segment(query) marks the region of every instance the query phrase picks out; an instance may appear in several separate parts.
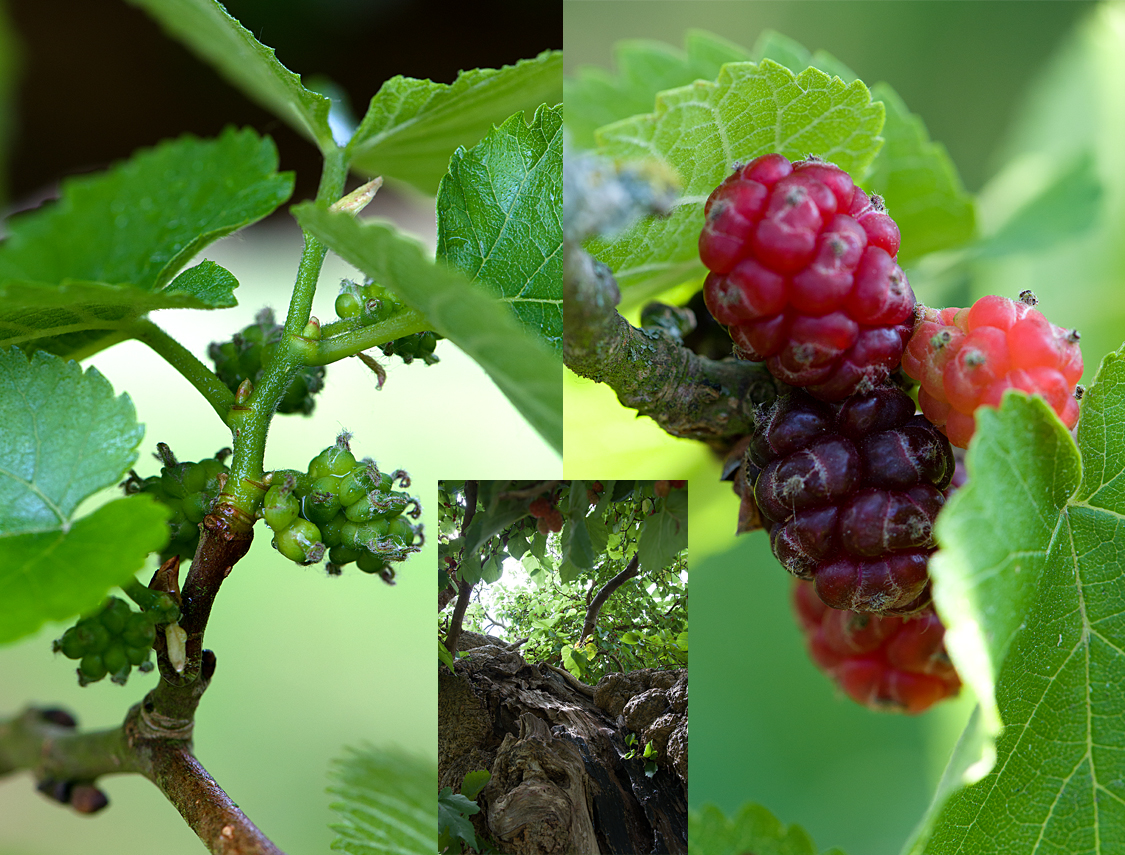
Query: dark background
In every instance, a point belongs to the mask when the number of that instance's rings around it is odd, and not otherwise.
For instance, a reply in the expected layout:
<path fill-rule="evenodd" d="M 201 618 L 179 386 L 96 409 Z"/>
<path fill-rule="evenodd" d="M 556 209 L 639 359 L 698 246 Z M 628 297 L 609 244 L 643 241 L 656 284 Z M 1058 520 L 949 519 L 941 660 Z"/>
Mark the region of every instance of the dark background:
<path fill-rule="evenodd" d="M 100 169 L 140 148 L 186 132 L 213 137 L 227 124 L 250 125 L 274 138 L 280 150 L 281 168 L 298 172 L 294 202 L 315 195 L 321 157 L 314 146 L 240 93 L 163 32 L 145 13 L 121 0 L 19 0 L 6 4 L 21 42 L 23 59 L 9 169 L 10 199 L 17 201 L 37 194 L 64 174 Z M 226 8 L 264 43 L 274 48 L 282 64 L 302 75 L 327 75 L 349 94 L 354 114 L 360 119 L 380 84 L 395 73 L 450 83 L 463 68 L 502 66 L 562 45 L 562 4 L 495 0 L 454 3 L 416 2 L 409 0 L 229 0 Z"/>

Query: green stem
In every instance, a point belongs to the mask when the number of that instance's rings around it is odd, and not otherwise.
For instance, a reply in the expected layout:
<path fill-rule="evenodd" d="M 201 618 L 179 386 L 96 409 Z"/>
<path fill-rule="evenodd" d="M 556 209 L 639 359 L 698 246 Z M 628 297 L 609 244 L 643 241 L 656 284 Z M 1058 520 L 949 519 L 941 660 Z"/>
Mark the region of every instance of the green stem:
<path fill-rule="evenodd" d="M 271 420 L 278 405 L 298 370 L 309 364 L 316 353 L 316 344 L 300 336 L 309 320 L 314 295 L 327 247 L 306 231 L 305 243 L 284 328 L 282 345 L 277 348 L 248 400 L 234 403 L 226 418 L 233 434 L 232 472 L 223 493 L 227 502 L 253 517 L 261 501 L 265 444 Z M 347 175 L 347 161 L 342 149 L 327 153 L 316 202 L 332 202 L 340 197 Z"/>
<path fill-rule="evenodd" d="M 325 338 L 317 342 L 315 355 L 307 362 L 311 365 L 324 365 L 340 360 L 389 341 L 429 329 L 424 316 L 415 310 L 408 310 L 386 320 L 369 326 L 363 326 Z"/>
<path fill-rule="evenodd" d="M 197 389 L 224 421 L 235 397 L 223 382 L 193 354 L 161 328 L 145 317 L 136 321 L 126 330 L 127 336 L 145 344 L 163 358 Z"/>

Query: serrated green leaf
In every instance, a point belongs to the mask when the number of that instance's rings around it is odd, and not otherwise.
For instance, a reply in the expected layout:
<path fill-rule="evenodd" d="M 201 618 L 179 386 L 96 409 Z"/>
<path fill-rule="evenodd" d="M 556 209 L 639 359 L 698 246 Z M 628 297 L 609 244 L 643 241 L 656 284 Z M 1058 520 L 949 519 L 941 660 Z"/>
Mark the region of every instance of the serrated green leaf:
<path fill-rule="evenodd" d="M 567 519 L 562 532 L 561 541 L 562 555 L 564 566 L 568 563 L 580 570 L 588 570 L 593 568 L 596 556 L 586 524 L 586 520 L 578 514 Z"/>
<path fill-rule="evenodd" d="M 329 123 L 331 99 L 302 85 L 300 76 L 290 71 L 277 60 L 274 50 L 262 44 L 215 0 L 128 0 L 149 13 L 172 35 L 217 69 L 226 79 L 253 100 L 282 119 L 326 152 L 336 149 Z"/>
<path fill-rule="evenodd" d="M 530 551 L 533 556 L 540 561 L 544 561 L 546 549 L 546 536 L 539 531 L 532 538 L 530 544 Z"/>
<path fill-rule="evenodd" d="M 437 843 L 437 813 L 433 794 L 438 782 L 437 768 L 433 761 L 392 750 L 367 747 L 361 750 L 349 749 L 350 755 L 336 761 L 329 775 L 335 782 L 327 791 L 342 800 L 330 805 L 344 821 L 332 826 L 338 835 L 330 848 L 356 855 L 434 855 Z"/>
<path fill-rule="evenodd" d="M 92 610 L 103 601 L 111 587 L 127 583 L 143 565 L 148 554 L 162 548 L 168 541 L 167 509 L 149 496 L 135 496 L 115 500 L 55 531 L 28 532 L 0 537 L 0 645 L 36 632 L 46 621 L 61 621 Z"/>
<path fill-rule="evenodd" d="M 623 304 L 631 305 L 704 272 L 698 257 L 698 236 L 703 224 L 703 203 L 736 163 L 775 151 L 795 160 L 815 153 L 855 175 L 867 167 L 879 149 L 885 110 L 860 81 L 847 84 L 812 67 L 796 75 L 783 66 L 767 59 L 760 63 L 734 63 L 724 66 L 716 82 L 702 81 L 658 95 L 655 113 L 632 118 L 598 129 L 599 153 L 621 160 L 656 160 L 679 175 L 684 195 L 667 219 L 645 219 L 612 241 L 592 240 L 588 248 L 612 269 L 623 292 Z"/>
<path fill-rule="evenodd" d="M 492 555 L 483 563 L 481 571 L 481 580 L 488 584 L 494 584 L 499 580 L 502 574 L 502 566 L 497 555 Z"/>
<path fill-rule="evenodd" d="M 1060 514 L 1078 483 L 1081 472 L 1078 451 L 1066 431 L 1041 399 L 1008 394 L 1000 411 L 982 407 L 977 414 L 977 430 L 966 459 L 970 482 L 955 493 L 937 520 L 936 533 L 941 549 L 929 562 L 936 582 L 935 598 L 947 627 L 946 642 L 963 680 L 970 684 L 981 702 L 985 725 L 994 735 L 1001 724 L 994 693 L 996 675 L 1015 633 L 1024 621 L 1061 518 Z"/>
<path fill-rule="evenodd" d="M 497 69 L 474 69 L 461 72 L 451 85 L 399 76 L 387 80 L 372 99 L 365 116 L 347 148 L 354 170 L 408 182 L 423 192 L 433 195 L 446 171 L 451 153 L 459 146 L 473 146 L 496 124 L 517 112 L 533 111 L 544 103 L 552 105 L 562 101 L 562 52 L 547 50 L 536 57 Z"/>
<path fill-rule="evenodd" d="M 474 828 L 467 816 L 480 812 L 480 807 L 461 794 L 453 794 L 451 788 L 445 787 L 438 794 L 438 822 L 439 840 L 461 840 L 474 850 L 478 848 Z"/>
<path fill-rule="evenodd" d="M 586 526 L 591 542 L 591 546 L 595 556 L 599 556 L 605 552 L 608 540 L 608 529 L 603 519 L 595 514 L 593 514 L 585 519 Z"/>
<path fill-rule="evenodd" d="M 491 778 L 489 771 L 483 769 L 468 772 L 463 779 L 461 787 L 461 795 L 470 800 L 475 800 Z"/>
<path fill-rule="evenodd" d="M 701 810 L 689 812 L 689 847 L 693 855 L 741 855 L 746 852 L 755 855 L 817 855 L 817 849 L 808 835 L 801 827 L 794 824 L 785 826 L 764 807 L 754 804 L 745 804 L 728 820 L 715 805 L 704 805 Z M 824 855 L 844 855 L 841 851 L 834 848 Z"/>
<path fill-rule="evenodd" d="M 428 324 L 478 362 L 533 427 L 561 453 L 562 445 L 562 365 L 558 357 L 539 341 L 525 332 L 502 304 L 473 287 L 459 274 L 424 257 L 422 248 L 387 225 L 375 222 L 358 222 L 345 213 L 333 213 L 307 202 L 292 209 L 299 222 L 345 259 L 400 297 L 406 304 L 424 314 Z"/>
<path fill-rule="evenodd" d="M 968 454 L 969 478 L 939 517 L 937 531 L 942 548 L 931 563 L 936 603 L 949 628 L 945 640 L 959 670 L 981 698 L 985 736 L 995 735 L 997 714 L 1005 727 L 995 745 L 995 766 L 978 782 L 953 794 L 936 815 L 931 831 L 911 851 L 930 853 L 982 851 L 1000 838 L 1011 851 L 1110 852 L 1125 846 L 1125 822 L 1119 782 L 1125 779 L 1125 762 L 1120 751 L 1120 713 L 1125 707 L 1125 606 L 1120 581 L 1125 571 L 1125 477 L 1125 352 L 1109 355 L 1083 400 L 1077 450 L 1066 429 L 1042 401 L 1008 392 L 999 411 L 979 410 L 977 434 Z M 991 756 L 985 741 L 984 760 L 970 767 L 971 781 L 988 770 Z"/>
<path fill-rule="evenodd" d="M 515 534 L 508 540 L 507 548 L 509 555 L 515 559 L 520 560 L 528 550 L 529 546 L 527 538 L 520 534 Z"/>
<path fill-rule="evenodd" d="M 92 494 L 119 481 L 135 460 L 143 433 L 127 395 L 115 397 L 109 383 L 93 368 L 84 373 L 78 365 L 40 352 L 30 360 L 16 349 L 0 350 L 0 523 L 0 644 L 33 632 L 48 619 L 61 620 L 98 605 L 110 587 L 125 582 L 141 567 L 147 554 L 163 546 L 167 539 L 166 512 L 148 500 L 118 500 L 81 519 L 73 519 L 78 505 Z"/>
<path fill-rule="evenodd" d="M 232 297 L 213 298 L 165 288 L 184 263 L 209 243 L 268 215 L 287 199 L 292 190 L 292 175 L 276 173 L 277 155 L 273 142 L 251 131 L 229 129 L 214 141 L 185 136 L 143 151 L 106 172 L 64 181 L 61 198 L 35 211 L 17 215 L 9 221 L 10 235 L 0 247 L 0 345 L 19 343 L 22 348 L 41 348 L 61 355 L 93 353 L 112 341 L 111 334 L 150 310 L 181 307 L 208 308 L 233 304 Z"/>
<path fill-rule="evenodd" d="M 646 519 L 644 528 L 638 545 L 639 563 L 644 572 L 654 573 L 668 567 L 674 557 L 688 545 L 688 496 L 686 490 L 673 490 L 666 498 L 658 510 Z"/>
<path fill-rule="evenodd" d="M 582 575 L 582 569 L 578 567 L 571 561 L 564 559 L 561 563 L 558 569 L 560 580 L 565 584 L 570 584 L 576 581 Z"/>
<path fill-rule="evenodd" d="M 194 297 L 202 303 L 212 308 L 228 308 L 238 305 L 233 293 L 239 283 L 232 273 L 214 262 L 206 260 L 180 273 L 165 290 L 165 294 L 181 293 Z"/>
<path fill-rule="evenodd" d="M 100 489 L 116 484 L 137 458 L 137 447 L 145 432 L 137 422 L 133 406 L 127 395 L 115 397 L 110 383 L 94 368 L 83 373 L 79 364 L 38 352 L 30 360 L 16 349 L 0 350 L 0 426 L 4 440 L 0 447 L 0 532 L 7 534 L 54 532 L 67 527 L 79 503 Z"/>
<path fill-rule="evenodd" d="M 442 178 L 437 197 L 437 256 L 508 303 L 524 326 L 561 353 L 562 327 L 562 107 L 538 109 L 529 128 L 521 114 L 513 115 L 470 150 L 458 149 L 451 158 L 447 175 Z"/>
<path fill-rule="evenodd" d="M 489 539 L 507 528 L 515 522 L 527 515 L 527 507 L 520 502 L 511 500 L 498 503 L 494 508 L 478 511 L 465 535 L 465 543 L 462 554 L 467 558 L 482 548 Z M 479 505 L 487 507 L 487 503 L 482 500 Z"/>
<path fill-rule="evenodd" d="M 718 76 L 721 66 L 728 62 L 748 61 L 754 58 L 744 49 L 705 30 L 689 30 L 685 36 L 685 47 L 683 51 L 662 42 L 636 39 L 618 41 L 614 48 L 614 63 L 619 72 L 615 75 L 595 67 L 581 67 L 575 77 L 564 80 L 567 129 L 573 144 L 581 148 L 589 148 L 595 144 L 594 133 L 597 128 L 639 114 L 651 112 L 656 93 L 688 84 L 698 79 L 713 80 Z"/>
<path fill-rule="evenodd" d="M 896 92 L 885 82 L 871 88 L 872 97 L 886 106 L 886 120 L 882 132 L 885 142 L 865 175 L 853 174 L 853 178 L 867 189 L 883 196 L 889 212 L 899 227 L 902 237 L 899 259 L 908 260 L 938 250 L 961 245 L 971 240 L 975 232 L 975 211 L 972 198 L 964 189 L 955 167 L 943 146 L 930 140 L 921 118 L 911 113 Z M 810 65 L 850 83 L 858 78 L 853 71 L 824 50 L 811 53 L 796 41 L 776 33 L 766 32 L 755 47 L 755 58 L 771 58 L 797 73 Z"/>

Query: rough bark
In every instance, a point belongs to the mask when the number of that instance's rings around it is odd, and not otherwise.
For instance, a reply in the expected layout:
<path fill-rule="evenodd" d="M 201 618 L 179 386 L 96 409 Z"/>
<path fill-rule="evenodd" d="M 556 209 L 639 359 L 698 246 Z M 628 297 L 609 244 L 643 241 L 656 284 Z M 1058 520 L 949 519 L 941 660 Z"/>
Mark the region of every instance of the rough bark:
<path fill-rule="evenodd" d="M 439 680 L 439 785 L 458 790 L 467 771 L 489 769 L 492 778 L 480 795 L 481 813 L 474 818 L 478 833 L 493 839 L 501 853 L 575 855 L 677 853 L 687 852 L 686 750 L 687 716 L 686 670 L 671 672 L 649 670 L 606 676 L 592 692 L 582 692 L 548 668 L 527 663 L 518 652 L 490 637 L 465 632 L 460 639 L 464 654 L 452 674 L 443 668 Z M 659 768 L 653 777 L 646 776 L 642 758 L 626 759 L 627 706 L 638 696 L 645 696 L 644 714 L 633 715 L 642 746 L 649 739 L 656 743 Z M 672 744 L 678 728 L 683 743 Z"/>

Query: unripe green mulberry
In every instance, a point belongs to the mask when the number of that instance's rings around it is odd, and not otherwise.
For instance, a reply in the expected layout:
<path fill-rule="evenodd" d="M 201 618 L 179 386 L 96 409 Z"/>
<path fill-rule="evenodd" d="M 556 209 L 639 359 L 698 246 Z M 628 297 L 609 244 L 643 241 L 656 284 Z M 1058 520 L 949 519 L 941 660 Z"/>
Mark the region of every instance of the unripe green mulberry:
<path fill-rule="evenodd" d="M 387 562 L 401 561 L 421 547 L 414 545 L 422 526 L 413 526 L 406 516 L 416 519 L 422 514 L 418 501 L 405 493 L 391 490 L 397 479 L 403 488 L 409 487 L 409 476 L 402 470 L 383 474 L 370 458 L 357 462 L 349 447 L 350 436 L 346 432 L 341 434 L 336 443 L 313 458 L 305 474 L 282 469 L 271 474 L 274 485 L 267 493 L 263 513 L 268 521 L 275 515 L 287 525 L 275 528 L 274 545 L 288 558 L 302 564 L 313 563 L 327 554 L 329 575 L 338 575 L 343 565 L 362 562 L 366 573 L 377 573 L 389 583 L 395 577 Z M 290 520 L 293 511 L 286 492 L 297 502 L 297 514 Z M 283 501 L 287 507 L 283 514 L 280 507 Z"/>
<path fill-rule="evenodd" d="M 132 470 L 128 479 L 121 485 L 127 494 L 147 493 L 173 511 L 168 523 L 170 538 L 168 544 L 161 553 L 162 562 L 175 555 L 188 560 L 194 555 L 199 538 L 199 524 L 210 510 L 224 483 L 230 470 L 222 463 L 230 449 L 223 449 L 213 457 L 197 462 L 178 462 L 167 444 L 159 443 L 157 456 L 164 464 L 160 474 L 142 479 Z"/>
<path fill-rule="evenodd" d="M 350 436 L 346 433 L 342 433 L 338 438 L 336 444 L 327 448 L 311 460 L 307 470 L 309 477 L 315 480 L 329 476 L 342 476 L 351 472 L 356 467 L 356 460 L 350 449 L 349 444 Z"/>
<path fill-rule="evenodd" d="M 362 324 L 369 325 L 385 320 L 405 310 L 402 303 L 387 290 L 375 283 L 373 279 L 368 279 L 361 285 L 345 278 L 341 283 L 341 289 L 334 305 L 338 316 L 343 319 L 358 319 Z"/>
<path fill-rule="evenodd" d="M 415 359 L 421 359 L 425 364 L 430 365 L 437 363 L 440 359 L 434 355 L 436 343 L 443 337 L 432 331 L 425 331 L 396 339 L 383 345 L 381 349 L 386 356 L 398 355 L 408 365 Z"/>
<path fill-rule="evenodd" d="M 138 666 L 145 672 L 153 667 L 148 662 L 156 632 L 156 624 L 179 612 L 174 604 L 166 603 L 168 594 L 152 592 L 149 611 L 133 612 L 126 601 L 111 596 L 96 613 L 82 618 L 54 642 L 54 650 L 71 659 L 81 660 L 78 670 L 79 682 L 83 686 L 101 679 L 109 673 L 113 682 L 124 685 L 133 667 Z"/>
<path fill-rule="evenodd" d="M 291 484 L 274 484 L 267 492 L 264 498 L 262 512 L 267 525 L 276 532 L 289 526 L 299 516 L 300 502 L 293 492 Z"/>
<path fill-rule="evenodd" d="M 208 354 L 215 364 L 215 374 L 234 394 L 245 379 L 257 386 L 264 372 L 264 367 L 273 356 L 283 337 L 283 326 L 275 323 L 272 311 L 264 308 L 257 316 L 255 322 L 236 333 L 230 341 L 210 344 Z M 297 372 L 278 406 L 278 412 L 285 414 L 296 413 L 311 414 L 315 406 L 314 395 L 323 388 L 325 370 L 323 366 L 305 366 Z"/>
<path fill-rule="evenodd" d="M 318 562 L 324 557 L 325 549 L 317 526 L 305 519 L 297 518 L 287 527 L 276 533 L 273 539 L 273 545 L 283 555 L 290 560 L 303 565 Z"/>

